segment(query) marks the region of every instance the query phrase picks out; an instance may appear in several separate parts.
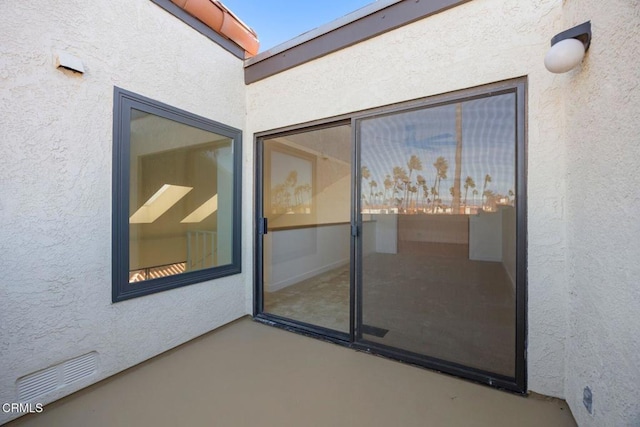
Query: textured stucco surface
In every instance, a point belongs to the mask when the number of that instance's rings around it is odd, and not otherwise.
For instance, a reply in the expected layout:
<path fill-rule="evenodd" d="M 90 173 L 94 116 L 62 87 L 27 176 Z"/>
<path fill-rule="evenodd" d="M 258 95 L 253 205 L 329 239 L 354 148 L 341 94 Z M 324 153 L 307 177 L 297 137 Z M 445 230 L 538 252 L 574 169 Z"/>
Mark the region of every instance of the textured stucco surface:
<path fill-rule="evenodd" d="M 528 389 L 541 393 L 566 398 L 580 426 L 640 425 L 640 274 L 639 209 L 640 126 L 639 67 L 640 6 L 635 1 L 559 0 L 476 0 L 245 87 L 243 81 L 242 62 L 147 0 L 99 2 L 0 2 L 0 269 L 0 402 L 16 400 L 16 378 L 92 351 L 98 352 L 98 375 L 47 395 L 44 404 L 126 368 L 252 311 L 253 210 L 253 133 L 294 124 L 527 75 L 528 209 Z M 244 130 L 242 274 L 111 305 L 111 214 L 112 98 L 114 85 Z M 545 70 L 542 61 L 552 35 L 586 20 L 592 20 L 594 39 L 583 65 L 570 73 L 555 76 Z M 84 60 L 84 76 L 54 69 L 54 54 L 62 49 Z M 588 385 L 594 393 L 594 415 L 589 415 L 582 405 L 582 389 Z M 0 423 L 9 418 L 0 413 Z"/>
<path fill-rule="evenodd" d="M 247 86 L 248 126 L 249 134 L 284 126 L 523 76 L 528 76 L 528 224 L 529 228 L 528 315 L 528 388 L 539 393 L 562 397 L 564 393 L 564 341 L 567 326 L 566 195 L 561 89 L 555 77 L 544 68 L 543 59 L 551 38 L 561 23 L 561 2 L 557 0 L 476 0 Z"/>
<path fill-rule="evenodd" d="M 98 352 L 98 374 L 38 399 L 44 404 L 144 360 L 245 314 L 245 278 L 241 274 L 115 304 L 111 304 L 111 244 L 112 114 L 114 85 L 243 130 L 245 126 L 245 91 L 241 61 L 147 0 L 119 0 L 98 2 L 72 1 L 0 2 L 0 209 L 0 336 L 0 402 L 16 401 L 16 378 L 92 351 Z M 81 76 L 54 68 L 54 54 L 61 49 L 82 59 L 87 73 Z M 0 412 L 0 423 L 9 417 Z"/>
<path fill-rule="evenodd" d="M 567 212 L 570 322 L 567 343 L 566 399 L 580 426 L 640 426 L 640 219 L 640 82 L 640 2 L 622 0 L 603 2 L 596 0 L 574 0 L 565 2 L 563 14 L 564 29 L 591 19 L 593 37 L 591 46 L 581 67 L 556 79 L 565 91 L 566 121 L 566 144 L 568 159 Z M 593 392 L 593 415 L 589 414 L 582 403 L 582 392 L 587 385 Z"/>

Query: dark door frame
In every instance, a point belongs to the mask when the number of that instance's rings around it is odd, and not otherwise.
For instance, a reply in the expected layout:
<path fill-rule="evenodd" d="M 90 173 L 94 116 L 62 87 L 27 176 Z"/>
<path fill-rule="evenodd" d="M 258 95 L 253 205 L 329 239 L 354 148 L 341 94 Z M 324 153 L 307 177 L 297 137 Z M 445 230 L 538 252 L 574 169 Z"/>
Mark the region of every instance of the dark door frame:
<path fill-rule="evenodd" d="M 255 238 L 254 265 L 254 300 L 253 315 L 255 320 L 266 324 L 329 341 L 334 343 L 471 380 L 497 388 L 526 394 L 527 386 L 526 348 L 527 322 L 527 190 L 526 186 L 527 168 L 526 115 L 527 77 L 514 79 L 477 87 L 329 118 L 255 134 L 255 211 L 254 234 Z M 360 143 L 358 135 L 360 120 L 377 116 L 472 100 L 512 92 L 516 97 L 516 193 L 518 197 L 516 207 L 517 236 L 516 241 L 516 310 L 515 377 L 509 377 L 420 354 L 386 346 L 362 339 L 362 309 L 360 296 L 362 292 L 362 252 L 361 235 L 362 225 L 360 190 Z M 350 317 L 348 334 L 264 312 L 262 238 L 266 231 L 263 216 L 263 199 L 262 180 L 264 156 L 263 139 L 351 123 L 352 162 L 351 256 Z"/>

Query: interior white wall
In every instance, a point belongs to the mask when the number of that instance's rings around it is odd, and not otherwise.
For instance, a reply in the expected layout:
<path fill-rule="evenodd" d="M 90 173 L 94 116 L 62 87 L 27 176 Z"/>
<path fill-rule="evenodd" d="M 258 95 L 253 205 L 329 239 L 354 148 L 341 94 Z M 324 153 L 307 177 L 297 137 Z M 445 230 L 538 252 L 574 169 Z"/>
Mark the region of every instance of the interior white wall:
<path fill-rule="evenodd" d="M 556 76 L 555 83 L 562 88 L 566 115 L 566 147 L 569 160 L 567 174 L 567 210 L 570 317 L 567 345 L 565 397 L 579 426 L 639 426 L 640 422 L 640 223 L 637 216 L 640 211 L 640 98 L 639 94 L 640 82 L 640 2 L 621 0 L 603 2 L 596 0 L 572 0 L 563 2 L 563 21 L 556 26 L 557 32 L 589 20 L 592 24 L 592 44 L 581 66 L 566 74 Z M 593 415 L 589 415 L 582 402 L 583 390 L 588 385 L 593 392 Z"/>
<path fill-rule="evenodd" d="M 276 231 L 269 232 L 264 241 L 264 274 L 265 290 L 273 292 L 281 289 L 348 263 L 350 259 L 350 224 L 336 225 Z"/>
<path fill-rule="evenodd" d="M 381 243 L 380 240 L 381 236 L 388 237 L 392 234 L 389 230 L 381 233 L 379 229 L 382 222 L 374 221 L 363 223 L 363 231 L 362 248 L 363 256 L 373 253 L 380 252 L 380 248 L 384 247 L 385 253 L 389 253 L 388 251 L 390 244 L 386 243 Z M 387 222 L 382 226 L 386 228 L 390 224 Z"/>
<path fill-rule="evenodd" d="M 114 304 L 111 303 L 112 140 L 114 85 L 240 129 L 245 127 L 245 91 L 242 62 L 148 0 L 116 0 L 96 2 L 75 1 L 55 2 L 0 2 L 0 105 L 2 154 L 0 161 L 0 268 L 4 277 L 0 284 L 0 402 L 16 401 L 16 378 L 92 351 L 98 352 L 98 374 L 37 399 L 45 404 L 138 363 L 245 314 L 245 273 Z M 81 58 L 87 72 L 81 76 L 54 68 L 54 54 L 60 49 Z M 245 244 L 243 271 L 250 270 L 250 244 Z M 244 243 L 251 242 L 251 231 L 244 229 Z M 251 197 L 246 197 L 244 211 L 251 211 Z M 0 423 L 12 416 L 0 412 Z M 245 180 L 246 194 L 250 194 L 251 182 Z M 245 170 L 253 166 L 244 162 Z"/>
<path fill-rule="evenodd" d="M 503 259 L 503 227 L 502 210 L 494 212 L 487 212 L 481 211 L 476 215 L 469 215 L 469 235 L 468 239 L 469 247 L 469 260 L 501 262 Z"/>
<path fill-rule="evenodd" d="M 566 167 L 563 141 L 562 90 L 556 77 L 544 69 L 543 61 L 550 39 L 560 27 L 562 0 L 475 0 L 249 85 L 247 89 L 248 131 L 252 133 L 333 116 L 522 76 L 528 77 L 528 252 L 528 388 L 539 393 L 561 397 L 564 393 L 564 342 L 567 326 L 566 219 Z"/>
<path fill-rule="evenodd" d="M 387 253 L 396 254 L 398 250 L 398 215 L 392 214 L 382 214 L 378 215 L 372 215 L 374 222 L 376 243 L 375 252 L 380 253 Z"/>
<path fill-rule="evenodd" d="M 349 223 L 336 225 L 276 231 L 269 232 L 264 239 L 264 281 L 265 291 L 274 292 L 349 263 L 350 259 L 350 252 L 351 232 Z M 377 231 L 377 222 L 366 222 L 363 226 L 363 254 L 376 253 Z"/>

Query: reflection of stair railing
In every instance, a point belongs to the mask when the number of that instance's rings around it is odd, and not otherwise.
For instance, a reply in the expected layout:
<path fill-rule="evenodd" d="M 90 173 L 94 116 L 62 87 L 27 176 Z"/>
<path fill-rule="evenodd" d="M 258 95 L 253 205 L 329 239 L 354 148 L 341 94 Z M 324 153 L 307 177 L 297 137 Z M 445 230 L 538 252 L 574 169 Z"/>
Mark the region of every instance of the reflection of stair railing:
<path fill-rule="evenodd" d="M 175 263 L 155 266 L 129 271 L 129 283 L 139 282 L 152 279 L 183 273 L 185 269 L 186 262 Z"/>
<path fill-rule="evenodd" d="M 213 267 L 217 264 L 217 233 L 210 231 L 196 230 L 187 232 L 187 252 L 186 271 Z"/>

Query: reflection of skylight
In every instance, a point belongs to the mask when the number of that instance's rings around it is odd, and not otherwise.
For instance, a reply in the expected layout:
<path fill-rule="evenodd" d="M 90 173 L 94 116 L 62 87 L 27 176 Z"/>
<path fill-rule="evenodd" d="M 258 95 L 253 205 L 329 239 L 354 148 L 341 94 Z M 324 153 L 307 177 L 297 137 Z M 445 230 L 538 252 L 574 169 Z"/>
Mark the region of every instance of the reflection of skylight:
<path fill-rule="evenodd" d="M 181 223 L 199 223 L 212 214 L 217 211 L 217 207 L 218 203 L 217 198 L 218 198 L 217 194 L 205 202 L 199 207 L 194 211 L 182 220 Z"/>
<path fill-rule="evenodd" d="M 132 224 L 143 223 L 152 223 L 168 210 L 193 189 L 193 187 L 189 187 L 165 184 L 161 188 L 146 201 L 143 206 L 138 209 L 130 218 L 129 222 Z"/>

